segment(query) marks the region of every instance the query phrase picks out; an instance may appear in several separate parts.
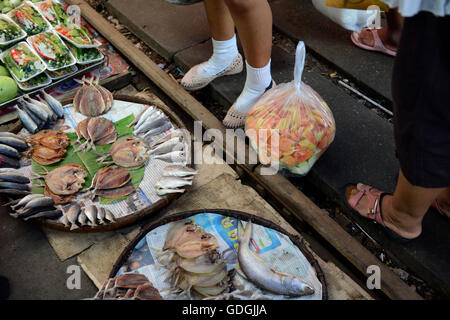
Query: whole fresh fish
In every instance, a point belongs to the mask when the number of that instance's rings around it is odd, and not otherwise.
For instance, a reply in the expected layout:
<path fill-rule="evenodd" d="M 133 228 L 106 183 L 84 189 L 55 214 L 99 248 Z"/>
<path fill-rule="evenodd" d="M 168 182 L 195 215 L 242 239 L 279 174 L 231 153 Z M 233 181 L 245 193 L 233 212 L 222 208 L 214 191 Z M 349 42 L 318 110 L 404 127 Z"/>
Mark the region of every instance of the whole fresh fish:
<path fill-rule="evenodd" d="M 64 110 L 62 104 L 56 99 L 50 95 L 48 94 L 43 90 L 42 89 L 42 93 L 43 95 L 45 100 L 52 109 L 57 115 L 59 118 L 63 118 L 64 116 Z"/>
<path fill-rule="evenodd" d="M 153 156 L 153 159 L 157 159 L 168 162 L 177 163 L 182 163 L 186 162 L 186 153 L 183 151 L 174 151 L 166 154 L 158 155 Z"/>
<path fill-rule="evenodd" d="M 162 114 L 158 114 L 158 116 L 155 112 L 154 116 L 149 117 L 138 129 L 135 129 L 134 134 L 136 135 L 144 133 L 152 129 L 162 125 L 166 122 L 167 122 L 167 118 Z"/>
<path fill-rule="evenodd" d="M 179 193 L 184 193 L 185 191 L 185 189 L 156 189 L 156 193 L 161 196 L 168 194 Z"/>
<path fill-rule="evenodd" d="M 1 137 L 0 135 L 0 144 L 8 145 L 9 146 L 14 148 L 19 151 L 25 151 L 28 147 L 26 143 L 23 139 L 14 137 Z"/>
<path fill-rule="evenodd" d="M 149 138 L 155 135 L 157 135 L 172 128 L 172 125 L 164 119 L 165 122 L 163 123 L 159 126 L 146 132 L 144 136 L 144 143 Z"/>
<path fill-rule="evenodd" d="M 43 211 L 25 218 L 24 217 L 24 221 L 26 221 L 30 219 L 43 218 L 57 218 L 61 216 L 62 215 L 62 211 L 58 209 L 53 208 L 54 210 Z"/>
<path fill-rule="evenodd" d="M 159 114 L 161 113 L 156 109 L 153 107 L 148 107 L 140 117 L 136 125 L 135 124 L 135 129 L 137 129 L 149 118 L 158 111 L 158 115 Z"/>
<path fill-rule="evenodd" d="M 87 223 L 87 217 L 84 211 L 85 210 L 82 210 L 78 217 L 78 222 L 80 226 L 85 226 Z"/>
<path fill-rule="evenodd" d="M 20 159 L 21 157 L 20 153 L 14 148 L 4 144 L 0 144 L 0 153 L 16 159 Z"/>
<path fill-rule="evenodd" d="M 4 195 L 12 197 L 22 197 L 30 194 L 31 193 L 30 191 L 13 189 L 0 189 L 0 195 Z"/>
<path fill-rule="evenodd" d="M 22 139 L 21 137 L 16 134 L 9 132 L 0 132 L 0 137 L 4 137 L 17 138 Z"/>
<path fill-rule="evenodd" d="M 252 224 L 249 220 L 244 231 L 241 222 L 238 226 L 239 242 L 238 260 L 240 267 L 245 274 L 247 278 L 259 287 L 263 289 L 280 295 L 297 296 L 302 296 L 311 295 L 315 292 L 312 286 L 301 279 L 292 275 L 280 273 L 267 266 L 260 256 L 251 250 L 249 246 L 252 233 Z"/>
<path fill-rule="evenodd" d="M 186 140 L 186 138 L 185 129 L 176 129 L 170 132 L 166 135 L 157 140 L 150 145 L 150 149 L 151 147 L 152 149 L 156 146 L 161 144 L 172 139 L 176 137 L 180 137 L 182 140 L 180 141 Z"/>
<path fill-rule="evenodd" d="M 30 179 L 19 173 L 13 172 L 3 172 L 5 173 L 0 173 L 0 181 L 6 181 L 11 182 L 24 184 L 28 184 L 30 183 Z"/>
<path fill-rule="evenodd" d="M 57 221 L 61 223 L 66 227 L 69 227 L 70 225 L 70 223 L 68 219 L 67 215 L 63 214 L 59 220 Z"/>
<path fill-rule="evenodd" d="M 33 134 L 38 130 L 38 126 L 26 112 L 22 110 L 17 106 L 16 107 L 16 108 L 19 114 L 19 117 L 22 123 L 27 130 L 28 131 Z"/>
<path fill-rule="evenodd" d="M 46 123 L 46 121 L 41 119 L 32 112 L 27 106 L 23 106 L 22 108 L 38 127 L 39 131 Z"/>
<path fill-rule="evenodd" d="M 11 206 L 12 209 L 15 210 L 16 210 L 24 206 L 29 202 L 34 199 L 39 198 L 41 198 L 45 197 L 41 194 L 30 194 L 21 199 L 16 205 Z"/>
<path fill-rule="evenodd" d="M 20 163 L 18 159 L 14 159 L 3 154 L 0 154 L 0 167 L 5 168 L 20 168 Z"/>
<path fill-rule="evenodd" d="M 162 177 L 156 182 L 155 187 L 157 189 L 175 189 L 181 187 L 187 186 L 188 185 L 192 185 L 192 180 L 185 179 L 178 177 Z"/>
<path fill-rule="evenodd" d="M 182 137 L 175 137 L 159 145 L 155 148 L 154 149 L 149 151 L 149 155 L 155 154 L 153 155 L 169 153 L 176 150 L 180 151 L 184 150 L 184 145 L 185 145 L 182 141 Z"/>
<path fill-rule="evenodd" d="M 48 197 L 39 197 L 41 198 L 36 198 L 29 201 L 21 210 L 21 211 L 25 211 L 33 208 L 40 207 L 49 207 L 54 205 L 54 201 L 52 198 Z"/>
<path fill-rule="evenodd" d="M 150 107 L 144 104 L 141 110 L 135 118 L 127 127 L 129 127 L 129 128 L 136 125 L 139 122 L 143 115 Z"/>
<path fill-rule="evenodd" d="M 86 210 L 84 210 L 87 217 L 91 224 L 90 224 L 92 227 L 97 226 L 96 221 L 97 214 L 97 210 L 96 206 L 92 205 L 89 206 L 84 209 Z"/>
<path fill-rule="evenodd" d="M 111 223 L 115 222 L 115 218 L 111 211 L 109 209 L 105 209 L 105 220 Z"/>
<path fill-rule="evenodd" d="M 45 111 L 48 116 L 48 121 L 53 120 L 51 121 L 55 121 L 57 118 L 57 116 L 49 106 L 46 102 L 38 101 L 40 100 L 33 99 L 28 96 L 24 97 L 32 104 L 40 108 Z"/>
<path fill-rule="evenodd" d="M 74 230 L 78 228 L 79 228 L 77 224 L 76 223 L 81 210 L 81 208 L 78 204 L 74 204 L 67 210 L 66 215 L 71 226 L 70 230 Z"/>
<path fill-rule="evenodd" d="M 51 206 L 47 206 L 49 207 L 42 207 L 32 208 L 28 210 L 19 212 L 18 211 L 15 215 L 13 214 L 10 215 L 14 217 L 25 218 L 30 217 L 39 213 L 44 212 L 51 211 L 55 210 L 55 207 Z"/>
<path fill-rule="evenodd" d="M 99 222 L 99 224 L 103 224 L 106 222 L 104 221 L 106 212 L 104 208 L 102 207 L 98 207 L 97 210 L 97 218 Z"/>
<path fill-rule="evenodd" d="M 171 166 L 166 166 L 163 170 L 163 175 L 166 176 L 184 177 L 199 174 L 197 173 L 199 172 L 192 168 L 184 166 L 178 165 L 169 165 Z"/>
<path fill-rule="evenodd" d="M 50 115 L 46 112 L 46 110 L 41 107 L 23 99 L 19 100 L 20 104 L 21 103 L 36 116 L 41 120 L 45 122 L 49 121 L 49 119 Z"/>
<path fill-rule="evenodd" d="M 12 189 L 29 191 L 31 190 L 30 186 L 26 184 L 17 183 L 5 181 L 0 181 L 0 188 L 7 189 Z"/>

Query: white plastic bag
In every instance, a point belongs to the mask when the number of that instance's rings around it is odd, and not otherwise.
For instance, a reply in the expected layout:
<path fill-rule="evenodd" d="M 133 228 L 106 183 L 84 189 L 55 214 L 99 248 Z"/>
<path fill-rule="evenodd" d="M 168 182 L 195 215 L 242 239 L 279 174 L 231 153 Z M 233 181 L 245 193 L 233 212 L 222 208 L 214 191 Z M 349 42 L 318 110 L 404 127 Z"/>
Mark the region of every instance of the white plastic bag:
<path fill-rule="evenodd" d="M 348 30 L 355 31 L 359 31 L 367 27 L 371 26 L 379 20 L 379 10 L 362 10 L 342 8 L 338 8 L 332 7 L 325 5 L 325 0 L 312 0 L 313 5 L 317 10 L 342 27 Z"/>
<path fill-rule="evenodd" d="M 326 103 L 315 90 L 301 81 L 305 60 L 306 52 L 304 43 L 300 41 L 297 47 L 294 81 L 277 85 L 262 96 L 248 114 L 246 122 L 246 132 L 252 147 L 257 150 L 260 161 L 264 164 L 269 164 L 273 167 L 284 168 L 297 175 L 306 175 L 318 159 L 325 151 L 335 138 L 335 122 L 331 111 Z"/>

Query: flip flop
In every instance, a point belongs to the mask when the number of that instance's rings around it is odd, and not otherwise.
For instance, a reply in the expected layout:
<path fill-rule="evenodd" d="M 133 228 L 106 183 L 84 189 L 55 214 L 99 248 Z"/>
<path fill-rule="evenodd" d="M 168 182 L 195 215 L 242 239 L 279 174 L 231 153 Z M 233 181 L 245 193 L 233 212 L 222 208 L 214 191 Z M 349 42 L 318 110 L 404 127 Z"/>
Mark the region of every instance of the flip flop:
<path fill-rule="evenodd" d="M 359 38 L 361 31 L 359 32 L 355 32 L 357 31 L 352 32 L 351 37 L 352 42 L 357 46 L 363 49 L 371 51 L 379 52 L 395 57 L 397 54 L 397 52 L 389 49 L 385 47 L 378 34 L 378 29 L 372 29 L 367 28 L 362 30 L 367 30 L 372 33 L 372 34 L 374 41 L 374 45 L 372 46 L 367 45 L 362 42 Z"/>
<path fill-rule="evenodd" d="M 382 210 L 381 203 L 384 196 L 393 194 L 385 192 L 379 191 L 372 187 L 362 184 L 357 184 L 356 187 L 358 192 L 349 199 L 347 197 L 347 191 L 349 187 L 354 187 L 356 184 L 347 184 L 344 188 L 344 198 L 347 205 L 351 210 L 357 214 L 366 218 L 374 221 L 389 237 L 398 242 L 404 244 L 415 239 L 407 239 L 402 237 L 388 228 L 384 223 L 382 216 Z M 368 217 L 364 216 L 358 212 L 355 208 L 364 195 L 368 196 L 369 202 L 369 208 Z"/>

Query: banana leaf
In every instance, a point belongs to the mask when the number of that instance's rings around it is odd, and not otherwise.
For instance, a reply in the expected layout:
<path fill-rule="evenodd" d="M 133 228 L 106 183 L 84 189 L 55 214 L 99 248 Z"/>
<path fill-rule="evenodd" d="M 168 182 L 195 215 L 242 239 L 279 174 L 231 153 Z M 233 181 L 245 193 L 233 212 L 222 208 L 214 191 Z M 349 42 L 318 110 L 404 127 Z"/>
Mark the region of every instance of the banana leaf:
<path fill-rule="evenodd" d="M 87 188 L 91 186 L 92 180 L 96 172 L 107 165 L 99 165 L 95 160 L 100 156 L 109 153 L 112 144 L 103 146 L 96 146 L 95 150 L 91 150 L 85 153 L 81 152 L 74 152 L 78 147 L 78 145 L 68 147 L 65 158 L 60 162 L 46 166 L 41 165 L 32 160 L 32 171 L 39 174 L 51 171 L 65 164 L 74 163 L 82 165 L 87 170 L 88 175 L 82 188 Z M 133 134 L 133 127 L 129 128 L 126 126 L 134 120 L 134 115 L 132 114 L 114 123 L 119 138 Z M 136 170 L 129 170 L 132 179 L 131 181 L 136 190 L 138 188 L 144 176 L 145 170 L 145 166 L 144 166 Z M 98 197 L 101 204 L 109 204 L 116 201 L 125 199 L 129 196 L 110 199 L 108 198 Z M 45 188 L 38 186 L 38 179 L 34 179 L 33 184 L 32 193 L 36 193 L 43 194 Z M 77 141 L 77 135 L 73 132 L 67 134 L 71 143 Z M 86 141 L 81 138 L 82 143 Z"/>

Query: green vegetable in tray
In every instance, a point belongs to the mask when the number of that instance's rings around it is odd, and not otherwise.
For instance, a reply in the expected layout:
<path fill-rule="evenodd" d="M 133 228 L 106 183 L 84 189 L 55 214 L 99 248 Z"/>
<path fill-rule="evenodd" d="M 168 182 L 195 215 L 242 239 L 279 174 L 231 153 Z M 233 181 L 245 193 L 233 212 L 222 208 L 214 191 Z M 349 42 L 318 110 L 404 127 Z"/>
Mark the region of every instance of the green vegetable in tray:
<path fill-rule="evenodd" d="M 62 41 L 55 33 L 51 32 L 45 32 L 38 35 L 32 37 L 28 40 L 36 51 L 40 56 L 48 65 L 50 69 L 59 69 L 69 65 L 75 62 L 70 54 L 69 50 Z"/>
<path fill-rule="evenodd" d="M 73 24 L 70 27 L 66 26 L 62 26 L 58 27 L 55 29 L 59 34 L 76 43 L 82 45 L 89 45 L 93 44 L 93 37 L 85 27 Z"/>
<path fill-rule="evenodd" d="M 71 44 L 68 44 L 69 47 L 72 53 L 77 59 L 80 62 L 85 62 L 94 60 L 98 59 L 102 56 L 101 55 L 100 51 L 96 48 L 79 48 Z"/>
<path fill-rule="evenodd" d="M 46 69 L 45 67 L 36 55 L 30 49 L 25 43 L 19 43 L 19 44 L 5 52 L 3 57 L 3 61 L 11 73 L 14 74 L 19 81 L 33 76 Z"/>
<path fill-rule="evenodd" d="M 22 36 L 22 32 L 20 28 L 19 28 L 9 21 L 3 18 L 0 18 L 0 42 L 8 42 L 16 39 L 21 37 Z"/>
<path fill-rule="evenodd" d="M 21 85 L 23 88 L 30 89 L 45 84 L 48 80 L 48 76 L 44 73 L 43 73 L 25 82 L 21 83 Z"/>
<path fill-rule="evenodd" d="M 16 97 L 17 96 L 18 88 L 16 83 L 12 78 L 5 76 L 0 76 L 0 103 L 3 103 L 8 101 Z"/>
<path fill-rule="evenodd" d="M 58 2 L 50 0 L 46 0 L 48 1 L 41 2 L 38 6 L 38 7 L 42 12 L 44 16 L 52 25 L 52 26 L 63 25 L 68 25 L 69 21 L 69 17 L 66 11 L 62 5 Z"/>
<path fill-rule="evenodd" d="M 9 13 L 9 16 L 26 31 L 28 35 L 34 35 L 42 32 L 48 29 L 48 25 L 46 21 L 45 21 L 37 10 L 28 4 L 24 3 L 21 7 L 15 9 Z"/>
<path fill-rule="evenodd" d="M 18 6 L 20 6 L 26 0 L 0 0 L 0 9 L 1 13 L 5 14 L 9 12 Z M 35 3 L 40 1 L 42 0 L 31 0 L 31 2 Z"/>

